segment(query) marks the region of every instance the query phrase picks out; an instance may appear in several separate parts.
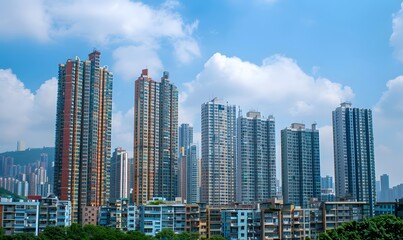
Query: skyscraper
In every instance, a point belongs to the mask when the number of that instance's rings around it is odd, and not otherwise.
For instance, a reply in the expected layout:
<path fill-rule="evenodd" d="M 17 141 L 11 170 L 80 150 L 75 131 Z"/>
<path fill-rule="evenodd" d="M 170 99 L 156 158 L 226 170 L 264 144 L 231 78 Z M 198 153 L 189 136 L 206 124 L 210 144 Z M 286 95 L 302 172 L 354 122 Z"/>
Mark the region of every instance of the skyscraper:
<path fill-rule="evenodd" d="M 193 127 L 189 126 L 187 123 L 183 123 L 179 128 L 179 144 L 180 152 L 179 150 L 180 168 L 180 183 L 182 195 L 182 199 L 186 199 L 187 203 L 195 203 L 199 202 L 199 168 L 197 160 L 197 146 L 193 144 Z"/>
<path fill-rule="evenodd" d="M 187 173 L 188 157 L 189 155 L 190 147 L 193 142 L 193 127 L 189 126 L 190 125 L 186 123 L 182 123 L 179 127 L 179 150 L 178 159 L 179 165 L 178 163 L 179 169 L 178 184 L 178 190 L 179 196 L 183 198 L 183 200 L 187 200 L 187 180 L 188 182 Z"/>
<path fill-rule="evenodd" d="M 129 188 L 129 164 L 128 155 L 126 151 L 121 147 L 117 147 L 113 153 L 110 166 L 110 201 L 113 202 L 121 198 L 128 198 L 130 189 Z"/>
<path fill-rule="evenodd" d="M 391 200 L 389 194 L 390 190 L 389 181 L 389 176 L 386 174 L 384 174 L 380 176 L 381 186 L 380 197 L 380 201 L 389 201 Z"/>
<path fill-rule="evenodd" d="M 224 205 L 233 202 L 235 199 L 234 189 L 235 191 L 235 145 L 236 140 L 235 136 L 236 130 L 236 107 L 232 106 L 220 99 L 216 98 L 206 103 L 202 104 L 201 109 L 201 126 L 202 156 L 201 165 L 202 169 L 201 178 L 201 200 L 210 205 Z"/>
<path fill-rule="evenodd" d="M 315 197 L 319 198 L 321 190 L 320 185 L 321 178 L 320 175 L 320 162 L 319 139 L 319 132 L 316 128 L 316 124 L 312 124 L 312 129 L 306 129 L 304 124 L 294 123 L 289 127 L 281 130 L 281 149 L 282 171 L 282 190 L 285 203 L 292 203 L 299 206 L 307 207 L 311 197 Z"/>
<path fill-rule="evenodd" d="M 200 202 L 200 187 L 199 182 L 200 178 L 199 169 L 199 164 L 197 154 L 197 146 L 193 144 L 194 145 L 191 145 L 186 158 L 187 159 L 186 172 L 187 181 L 186 190 L 187 198 L 186 196 L 187 202 L 187 203 L 191 204 L 192 203 L 196 203 Z"/>
<path fill-rule="evenodd" d="M 340 199 L 348 199 L 369 202 L 372 217 L 374 213 L 374 206 L 376 199 L 374 146 L 372 122 L 372 111 L 369 109 L 352 108 L 351 103 L 344 103 L 333 112 L 332 111 L 333 121 L 334 152 L 335 168 L 335 183 L 336 197 Z"/>
<path fill-rule="evenodd" d="M 100 67 L 100 52 L 95 50 L 89 54 L 89 60 L 81 61 L 78 57 L 74 60 L 70 59 L 64 64 L 59 64 L 57 111 L 56 122 L 54 191 L 60 200 L 70 200 L 72 205 L 72 222 L 81 222 L 81 215 L 83 206 L 99 206 L 105 204 L 109 197 L 109 178 L 108 174 L 110 161 L 111 143 L 112 99 L 112 88 L 113 74 L 105 67 Z"/>
<path fill-rule="evenodd" d="M 334 187 L 333 181 L 333 177 L 328 175 L 325 177 L 321 177 L 321 189 L 333 189 Z"/>
<path fill-rule="evenodd" d="M 193 143 L 193 127 L 186 123 L 182 123 L 179 128 L 179 155 L 182 155 L 181 149 L 184 148 L 186 152 L 190 147 Z"/>
<path fill-rule="evenodd" d="M 237 120 L 237 155 L 236 178 L 236 197 L 238 202 L 245 203 L 256 203 L 269 198 L 276 196 L 276 154 L 275 131 L 275 120 L 273 116 L 270 116 L 266 119 L 261 117 L 260 112 L 249 111 L 245 116 L 239 116 Z"/>
<path fill-rule="evenodd" d="M 160 82 L 154 81 L 148 74 L 148 69 L 144 69 L 139 77 L 135 82 L 134 131 L 134 180 L 133 199 L 136 204 L 143 204 L 155 197 L 163 197 L 169 200 L 174 200 L 177 195 L 178 153 L 178 93 L 177 89 L 169 80 L 169 72 L 164 72 Z"/>

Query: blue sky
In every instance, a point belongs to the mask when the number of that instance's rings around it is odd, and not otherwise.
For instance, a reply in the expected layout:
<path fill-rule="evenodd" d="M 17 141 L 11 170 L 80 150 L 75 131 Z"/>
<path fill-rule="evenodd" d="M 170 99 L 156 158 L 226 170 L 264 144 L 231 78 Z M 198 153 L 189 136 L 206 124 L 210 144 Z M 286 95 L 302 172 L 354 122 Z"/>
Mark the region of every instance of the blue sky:
<path fill-rule="evenodd" d="M 403 13 L 401 1 L 294 1 L 288 0 L 156 1 L 137 2 L 126 0 L 107 1 L 86 0 L 52 1 L 48 0 L 14 1 L 0 0 L 0 90 L 0 151 L 15 150 L 17 140 L 23 140 L 29 147 L 53 146 L 58 64 L 76 56 L 84 59 L 95 48 L 101 51 L 101 65 L 107 65 L 114 74 L 113 127 L 113 147 L 122 146 L 132 152 L 134 80 L 139 76 L 142 68 L 148 67 L 153 78 L 158 80 L 164 70 L 170 71 L 171 80 L 180 90 L 180 121 L 194 124 L 196 138 L 200 138 L 200 105 L 216 96 L 240 107 L 245 114 L 250 109 L 260 110 L 264 116 L 275 115 L 278 135 L 276 143 L 280 144 L 279 131 L 294 122 L 317 123 L 320 130 L 322 175 L 333 175 L 333 159 L 331 113 L 341 101 L 348 100 L 356 107 L 373 109 L 377 176 L 387 172 L 392 186 L 403 182 L 400 171 L 403 167 L 403 129 L 401 125 L 403 118 Z M 281 167 L 278 146 L 277 173 Z"/>

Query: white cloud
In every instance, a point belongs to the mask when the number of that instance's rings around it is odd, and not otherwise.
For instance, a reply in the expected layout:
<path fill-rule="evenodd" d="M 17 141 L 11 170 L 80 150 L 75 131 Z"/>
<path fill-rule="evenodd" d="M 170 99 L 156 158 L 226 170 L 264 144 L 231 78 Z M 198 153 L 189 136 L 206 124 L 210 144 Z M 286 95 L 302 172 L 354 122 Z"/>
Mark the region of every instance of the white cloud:
<path fill-rule="evenodd" d="M 135 80 L 139 75 L 144 68 L 148 68 L 150 72 L 150 76 L 154 78 L 160 75 L 161 70 L 163 70 L 163 66 L 160 60 L 156 51 L 150 47 L 142 46 L 130 46 L 128 47 L 120 47 L 113 52 L 113 56 L 115 63 L 113 68 L 115 72 L 119 72 L 121 77 L 126 80 Z"/>
<path fill-rule="evenodd" d="M 339 105 L 340 99 L 351 100 L 355 97 L 351 88 L 321 77 L 316 78 L 305 73 L 294 60 L 283 56 L 277 55 L 265 59 L 260 66 L 236 57 L 228 57 L 216 52 L 206 63 L 194 81 L 186 83 L 182 86 L 183 90 L 180 94 L 180 105 L 179 112 L 180 122 L 192 123 L 197 130 L 200 126 L 200 112 L 201 104 L 210 100 L 214 97 L 220 97 L 232 104 L 240 106 L 244 114 L 251 109 L 259 110 L 265 117 L 272 113 L 276 120 L 276 135 L 278 146 L 277 151 L 277 178 L 281 179 L 280 138 L 280 131 L 294 122 L 300 122 L 305 123 L 307 128 L 311 128 L 311 123 L 317 122 L 320 134 L 321 154 L 321 168 L 323 174 L 333 175 L 333 152 L 331 118 L 332 112 Z"/>
<path fill-rule="evenodd" d="M 403 112 L 403 76 L 399 76 L 394 79 L 387 82 L 387 89 L 382 96 L 374 108 L 373 113 L 375 148 L 377 176 L 386 173 L 392 176 L 400 176 L 400 172 L 403 167 L 403 153 L 401 145 L 403 141 L 403 130 L 402 126 Z M 391 179 L 391 183 L 396 183 L 397 179 Z"/>
<path fill-rule="evenodd" d="M 117 0 L 113 1 L 103 0 L 75 0 L 65 1 L 39 0 L 27 1 L 18 0 L 14 1 L 0 1 L 0 37 L 9 38 L 25 36 L 43 40 L 71 37 L 83 38 L 90 42 L 99 45 L 113 45 L 118 44 L 122 46 L 143 46 L 155 50 L 164 41 L 170 43 L 173 53 L 181 63 L 186 63 L 200 55 L 199 45 L 193 37 L 193 31 L 197 28 L 198 22 L 186 24 L 174 9 L 180 4 L 176 1 L 169 0 L 158 7 L 152 7 L 141 2 L 135 2 L 128 0 Z"/>
<path fill-rule="evenodd" d="M 354 95 L 350 87 L 333 82 L 325 78 L 315 78 L 304 73 L 295 61 L 284 56 L 276 55 L 264 60 L 260 66 L 240 59 L 236 57 L 228 57 L 216 52 L 205 64 L 204 68 L 198 75 L 195 80 L 184 84 L 185 90 L 180 93 L 180 122 L 193 122 L 197 119 L 200 111 L 200 105 L 216 96 L 223 98 L 231 104 L 239 105 L 245 111 L 252 109 L 258 109 L 264 114 L 274 114 L 275 116 L 286 117 L 297 120 L 312 119 L 320 120 L 325 117 L 329 121 L 332 110 L 339 105 L 340 99 L 351 100 Z"/>
<path fill-rule="evenodd" d="M 4 39 L 15 37 L 31 37 L 41 41 L 45 41 L 49 39 L 49 35 L 50 27 L 51 23 L 50 18 L 45 9 L 42 0 L 32 0 L 28 1 L 20 0 L 15 0 L 11 1 L 0 1 L 0 36 Z"/>
<path fill-rule="evenodd" d="M 391 45 L 395 48 L 395 54 L 397 58 L 401 61 L 403 61 L 403 2 L 401 5 L 401 9 L 395 14 L 394 14 L 392 22 L 392 29 L 393 31 L 390 40 Z"/>
<path fill-rule="evenodd" d="M 40 87 L 36 93 L 32 93 L 31 90 L 27 89 L 19 79 L 14 75 L 10 69 L 0 69 L 0 89 L 2 89 L 2 94 L 0 94 L 0 133 L 0 151 L 13 149 L 17 140 L 23 140 L 27 146 L 35 147 L 50 146 L 54 144 L 54 136 L 57 84 L 55 77 L 44 82 Z"/>

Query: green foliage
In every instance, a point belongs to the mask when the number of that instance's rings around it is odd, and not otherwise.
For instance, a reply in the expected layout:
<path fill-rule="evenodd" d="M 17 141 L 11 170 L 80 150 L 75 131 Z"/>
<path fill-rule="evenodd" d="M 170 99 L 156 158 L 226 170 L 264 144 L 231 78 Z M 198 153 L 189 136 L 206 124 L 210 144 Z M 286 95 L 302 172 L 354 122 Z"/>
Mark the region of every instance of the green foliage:
<path fill-rule="evenodd" d="M 41 155 L 42 153 L 46 153 L 48 155 L 48 159 L 49 161 L 53 161 L 54 160 L 55 152 L 55 148 L 53 147 L 45 147 L 41 148 L 29 148 L 24 151 L 12 151 L 0 153 L 0 156 L 8 157 L 12 157 L 14 160 L 14 164 L 17 165 L 17 164 L 22 165 L 27 165 L 35 162 L 36 161 L 41 159 Z"/>
<path fill-rule="evenodd" d="M 381 239 L 403 239 L 403 220 L 392 215 L 384 215 L 365 219 L 359 222 L 355 221 L 344 223 L 339 227 L 335 229 L 329 230 L 319 235 L 318 239 L 323 240 L 331 240 L 335 239 L 342 240 L 348 240 Z"/>
<path fill-rule="evenodd" d="M 148 203 L 150 205 L 158 205 L 166 203 L 162 200 L 155 200 Z"/>
<path fill-rule="evenodd" d="M 155 238 L 148 236 L 147 237 L 144 233 L 137 231 L 128 231 L 127 234 L 127 239 L 134 240 L 151 240 Z"/>
<path fill-rule="evenodd" d="M 156 240 L 157 239 L 164 240 L 177 240 L 176 235 L 173 230 L 169 229 L 163 229 L 155 235 Z"/>
<path fill-rule="evenodd" d="M 49 226 L 48 228 L 47 226 L 39 236 L 39 239 L 44 240 L 62 240 L 66 239 L 67 233 L 67 228 L 63 227 Z"/>
<path fill-rule="evenodd" d="M 200 235 L 197 233 L 181 232 L 183 233 L 178 234 L 177 237 L 178 240 L 195 240 L 199 239 Z"/>
<path fill-rule="evenodd" d="M 24 200 L 28 199 L 24 196 L 21 196 L 13 193 L 3 188 L 0 188 L 0 196 L 3 197 L 9 198 L 10 197 L 14 200 L 12 201 Z"/>
<path fill-rule="evenodd" d="M 138 231 L 128 231 L 127 233 L 113 228 L 101 226 L 89 225 L 82 226 L 78 224 L 72 224 L 71 226 L 67 227 L 48 226 L 37 236 L 31 233 L 26 233 L 16 234 L 9 236 L 4 235 L 4 231 L 0 228 L 0 240 L 35 240 L 33 239 L 42 240 L 112 240 L 155 240 L 159 239 L 170 240 L 195 240 L 199 239 L 199 233 L 192 233 L 184 232 L 176 235 L 171 229 L 164 229 L 158 233 L 155 237 L 147 236 L 143 233 Z M 223 239 L 221 238 L 212 238 L 215 239 Z"/>
<path fill-rule="evenodd" d="M 33 240 L 38 238 L 32 233 L 19 233 L 17 234 L 12 235 L 9 239 L 16 240 Z"/>

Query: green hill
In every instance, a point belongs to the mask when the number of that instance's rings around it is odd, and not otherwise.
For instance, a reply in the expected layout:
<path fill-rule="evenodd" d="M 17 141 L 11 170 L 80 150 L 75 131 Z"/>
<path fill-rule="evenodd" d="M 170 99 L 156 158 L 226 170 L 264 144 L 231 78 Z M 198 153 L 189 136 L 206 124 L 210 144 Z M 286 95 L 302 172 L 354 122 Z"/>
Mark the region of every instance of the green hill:
<path fill-rule="evenodd" d="M 14 159 L 14 164 L 25 165 L 29 164 L 41 159 L 41 154 L 45 152 L 48 156 L 48 160 L 50 161 L 54 161 L 55 152 L 55 148 L 53 147 L 44 147 L 42 148 L 29 148 L 24 151 L 12 151 L 1 153 L 0 152 L 0 156 L 9 157 L 15 158 Z"/>
<path fill-rule="evenodd" d="M 23 196 L 20 196 L 9 191 L 3 188 L 0 188 L 0 197 L 4 197 L 8 198 L 12 197 L 13 199 L 13 201 L 17 201 L 21 199 L 24 200 L 28 199 L 27 198 Z"/>

